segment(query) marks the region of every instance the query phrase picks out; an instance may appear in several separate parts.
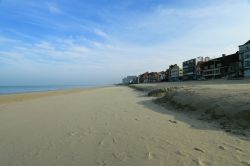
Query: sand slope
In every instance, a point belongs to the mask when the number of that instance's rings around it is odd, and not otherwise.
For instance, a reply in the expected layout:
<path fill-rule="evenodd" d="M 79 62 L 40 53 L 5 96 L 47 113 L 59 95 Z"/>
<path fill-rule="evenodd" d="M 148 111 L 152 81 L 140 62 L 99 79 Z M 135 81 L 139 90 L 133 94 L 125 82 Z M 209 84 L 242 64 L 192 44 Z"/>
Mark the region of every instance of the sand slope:
<path fill-rule="evenodd" d="M 186 82 L 164 83 L 152 84 L 146 84 L 132 85 L 137 89 L 147 91 L 151 91 L 147 94 L 155 96 L 161 95 L 162 98 L 158 100 L 160 104 L 163 103 L 168 102 L 168 103 L 187 110 L 195 111 L 205 114 L 203 116 L 210 115 L 212 119 L 223 119 L 233 121 L 243 128 L 249 128 L 250 124 L 250 80 L 238 80 L 234 81 L 220 80 L 215 81 L 208 81 L 200 82 L 196 81 Z"/>
<path fill-rule="evenodd" d="M 65 165 L 80 166 L 84 165 L 89 166 L 127 166 L 178 165 L 250 165 L 250 142 L 247 138 L 230 135 L 214 127 L 213 124 L 203 123 L 181 113 L 170 111 L 152 103 L 151 98 L 145 97 L 140 93 L 126 87 L 111 87 L 105 88 L 88 90 L 77 93 L 70 93 L 58 95 L 48 96 L 31 100 L 25 100 L 25 96 L 20 102 L 3 102 L 0 106 L 0 165 L 7 166 L 60 166 Z"/>

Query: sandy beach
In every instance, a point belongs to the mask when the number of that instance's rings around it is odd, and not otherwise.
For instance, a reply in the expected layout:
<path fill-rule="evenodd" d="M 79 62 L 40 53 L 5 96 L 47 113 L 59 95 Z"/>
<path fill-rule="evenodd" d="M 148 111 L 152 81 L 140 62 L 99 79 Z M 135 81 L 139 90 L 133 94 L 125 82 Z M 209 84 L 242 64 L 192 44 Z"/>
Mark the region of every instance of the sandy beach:
<path fill-rule="evenodd" d="M 213 123 L 199 120 L 188 114 L 180 111 L 176 111 L 174 107 L 166 109 L 166 107 L 156 104 L 151 100 L 156 98 L 145 96 L 145 92 L 140 92 L 125 86 L 110 87 L 80 90 L 51 92 L 47 93 L 38 93 L 0 96 L 0 166 L 84 166 L 137 166 L 141 165 L 146 166 L 159 166 L 186 165 L 195 166 L 216 165 L 220 166 L 225 165 L 250 166 L 250 141 L 248 136 L 237 135 L 226 132 Z M 220 92 L 225 92 L 225 87 L 215 88 L 220 86 L 207 85 L 206 88 L 210 87 L 211 91 L 203 87 L 190 83 L 189 90 L 193 86 L 195 93 L 197 88 L 203 88 L 204 92 L 211 95 L 216 93 L 209 93 L 213 90 L 219 94 L 225 94 Z M 159 84 L 151 84 L 147 86 L 159 87 L 167 85 Z M 243 102 L 248 102 L 249 98 L 242 97 Z M 240 89 L 245 86 L 234 86 Z"/>

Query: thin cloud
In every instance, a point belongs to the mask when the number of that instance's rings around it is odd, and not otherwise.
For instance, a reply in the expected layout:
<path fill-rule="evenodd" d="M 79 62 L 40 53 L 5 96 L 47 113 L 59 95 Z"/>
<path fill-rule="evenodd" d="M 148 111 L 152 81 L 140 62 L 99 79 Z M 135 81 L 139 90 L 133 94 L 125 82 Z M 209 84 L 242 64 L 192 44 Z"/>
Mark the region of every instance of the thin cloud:
<path fill-rule="evenodd" d="M 95 28 L 94 30 L 95 34 L 101 37 L 107 38 L 110 36 L 108 34 L 103 31 L 99 29 Z"/>
<path fill-rule="evenodd" d="M 62 12 L 62 10 L 55 4 L 49 3 L 48 5 L 47 3 L 48 10 L 53 14 L 61 14 Z"/>
<path fill-rule="evenodd" d="M 0 43 L 10 43 L 17 42 L 17 40 L 8 38 L 3 36 L 0 36 Z"/>

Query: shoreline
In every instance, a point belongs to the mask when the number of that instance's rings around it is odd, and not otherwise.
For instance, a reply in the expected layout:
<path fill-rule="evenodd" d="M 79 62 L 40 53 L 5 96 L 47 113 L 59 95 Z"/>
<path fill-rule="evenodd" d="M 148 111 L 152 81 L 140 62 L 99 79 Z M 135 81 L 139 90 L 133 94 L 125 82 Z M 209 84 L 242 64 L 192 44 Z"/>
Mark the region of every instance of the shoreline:
<path fill-rule="evenodd" d="M 34 92 L 14 93 L 8 94 L 1 94 L 0 97 L 0 105 L 2 104 L 6 104 L 10 103 L 19 102 L 23 101 L 36 99 L 46 97 L 56 96 L 61 95 L 65 95 L 75 93 L 84 92 L 82 91 L 87 91 L 104 88 L 111 87 L 112 87 L 112 85 L 109 85 L 105 86 L 87 87 L 77 88 L 73 88 L 63 89 L 53 90 Z M 113 86 L 115 86 L 114 84 Z"/>
<path fill-rule="evenodd" d="M 28 85 L 12 86 L 0 85 L 0 96 L 5 95 L 10 95 L 31 93 L 35 93 L 55 91 L 67 90 L 89 88 L 101 87 L 112 86 L 112 84 L 110 85 Z"/>

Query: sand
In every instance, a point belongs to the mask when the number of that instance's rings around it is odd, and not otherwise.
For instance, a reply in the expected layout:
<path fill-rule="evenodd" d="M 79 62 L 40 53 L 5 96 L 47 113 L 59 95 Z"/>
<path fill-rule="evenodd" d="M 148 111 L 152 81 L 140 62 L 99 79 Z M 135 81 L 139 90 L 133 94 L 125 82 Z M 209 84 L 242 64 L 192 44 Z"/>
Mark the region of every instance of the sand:
<path fill-rule="evenodd" d="M 221 119 L 228 120 L 232 125 L 232 121 L 240 126 L 244 129 L 250 127 L 250 80 L 236 80 L 232 81 L 224 80 L 215 80 L 213 81 L 202 81 L 178 82 L 168 83 L 148 84 L 144 84 L 134 85 L 133 84 L 134 88 L 148 92 L 148 95 L 153 96 L 161 97 L 157 102 L 162 105 L 166 103 L 167 107 L 169 104 L 174 105 L 178 108 L 182 108 L 184 110 L 194 111 L 198 112 L 205 118 L 208 114 L 211 119 Z"/>
<path fill-rule="evenodd" d="M 53 95 L 35 94 L 32 98 L 24 95 L 7 95 L 8 100 L 4 101 L 5 96 L 1 96 L 0 101 L 0 166 L 84 166 L 136 166 L 141 165 L 145 166 L 188 165 L 250 165 L 250 142 L 248 137 L 233 135 L 218 128 L 212 123 L 207 123 L 177 111 L 165 108 L 152 102 L 153 97 L 148 97 L 141 93 L 127 87 L 118 86 L 120 87 L 111 87 L 78 91 L 70 93 L 53 92 Z M 15 99 L 12 103 L 9 101 L 11 97 Z"/>

